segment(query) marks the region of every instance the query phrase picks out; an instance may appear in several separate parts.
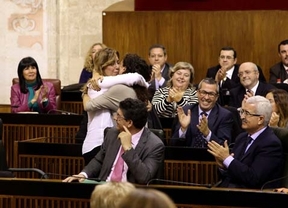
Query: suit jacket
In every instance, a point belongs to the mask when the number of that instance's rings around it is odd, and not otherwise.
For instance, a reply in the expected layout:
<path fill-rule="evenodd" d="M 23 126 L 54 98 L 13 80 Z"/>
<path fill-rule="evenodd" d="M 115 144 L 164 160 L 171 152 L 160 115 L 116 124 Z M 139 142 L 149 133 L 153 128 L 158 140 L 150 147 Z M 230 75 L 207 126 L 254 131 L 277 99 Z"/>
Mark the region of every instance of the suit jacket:
<path fill-rule="evenodd" d="M 228 110 L 222 107 L 217 103 L 212 109 L 208 117 L 208 126 L 211 132 L 211 140 L 213 140 L 222 145 L 226 139 L 229 143 L 231 139 L 233 122 L 233 118 L 232 113 Z M 189 146 L 193 147 L 195 142 L 195 138 L 198 134 L 198 130 L 197 126 L 199 122 L 199 116 L 198 103 L 193 105 L 188 105 L 183 108 L 186 114 L 189 108 L 191 112 L 191 121 L 189 126 L 186 132 L 185 138 L 179 138 L 179 133 L 180 125 L 179 120 L 176 124 L 176 126 L 173 130 L 173 140 L 176 141 L 176 145 L 182 145 Z"/>
<path fill-rule="evenodd" d="M 171 67 L 168 63 L 165 63 L 165 67 L 161 73 L 163 78 L 165 79 L 165 81 L 161 87 L 166 87 L 167 82 L 170 78 L 169 74 L 170 70 L 170 66 Z M 150 94 L 150 99 L 151 101 L 153 97 L 156 90 L 157 90 L 156 88 L 155 79 L 153 79 L 152 81 L 151 79 L 150 85 L 148 89 Z"/>
<path fill-rule="evenodd" d="M 12 113 L 23 112 L 28 112 L 32 110 L 28 107 L 29 93 L 24 94 L 20 91 L 20 87 L 19 83 L 12 85 L 11 90 L 11 98 L 10 96 L 11 103 L 11 111 Z M 40 93 L 40 94 L 37 101 L 39 109 L 39 113 L 46 113 L 52 110 L 56 110 L 56 98 L 55 89 L 52 83 L 50 82 L 43 81 L 43 86 L 47 87 L 47 94 L 48 102 L 46 106 L 40 101 L 44 98 L 42 98 L 42 93 Z"/>
<path fill-rule="evenodd" d="M 138 143 L 135 149 L 131 149 L 123 154 L 122 157 L 127 165 L 128 165 L 127 180 L 132 183 L 147 184 L 151 179 L 156 178 L 157 174 L 161 167 L 164 160 L 164 145 L 160 138 L 158 137 L 147 128 L 145 128 Z M 88 178 L 98 178 L 104 181 L 106 181 L 110 173 L 121 144 L 119 139 L 117 139 L 119 132 L 116 128 L 110 128 L 107 132 L 100 150 L 98 153 L 83 170 L 88 176 Z"/>
<path fill-rule="evenodd" d="M 225 88 L 230 89 L 237 86 L 240 82 L 240 80 L 238 76 L 239 66 L 239 64 L 235 64 L 234 66 L 234 70 L 231 79 L 227 78 L 222 84 L 222 88 Z M 213 67 L 212 67 L 207 70 L 207 72 L 206 77 L 210 77 L 215 79 L 216 75 L 218 71 L 221 67 L 222 66 L 218 65 Z"/>
<path fill-rule="evenodd" d="M 282 62 L 280 62 L 271 67 L 269 71 L 270 73 L 269 84 L 270 82 L 272 84 L 277 83 L 277 79 L 280 79 L 282 84 L 284 80 L 288 79 L 288 75 L 284 67 Z"/>
<path fill-rule="evenodd" d="M 261 188 L 265 182 L 275 179 L 279 178 L 283 169 L 283 153 L 281 141 L 277 137 L 273 132 L 268 126 L 254 141 L 249 148 L 245 154 L 241 154 L 245 141 L 248 136 L 248 132 L 244 132 L 238 135 L 234 146 L 231 153 L 234 153 L 234 160 L 230 164 L 226 171 L 222 173 L 223 175 L 222 182 L 219 187 L 250 188 Z M 267 183 L 264 188 L 271 188 L 276 187 L 280 184 L 276 183 Z"/>
<path fill-rule="evenodd" d="M 240 65 L 239 64 L 235 64 L 234 66 L 234 70 L 231 79 L 227 78 L 226 80 L 222 82 L 222 86 L 218 89 L 220 89 L 218 103 L 223 106 L 225 105 L 229 105 L 231 97 L 229 91 L 233 88 L 237 87 L 241 85 L 240 80 L 239 76 L 238 78 L 239 67 Z M 209 68 L 207 71 L 206 77 L 210 77 L 215 79 L 216 74 L 221 67 L 219 64 L 217 66 Z M 259 81 L 264 82 L 266 82 L 266 79 L 260 66 L 257 65 L 257 66 L 259 73 Z"/>
<path fill-rule="evenodd" d="M 241 107 L 243 99 L 244 99 L 244 95 L 246 94 L 246 88 L 241 85 L 239 85 L 239 86 L 230 90 L 230 97 L 229 106 L 230 106 L 237 107 L 235 108 Z M 254 94 L 254 95 L 258 95 L 263 96 L 265 97 L 269 90 L 276 87 L 268 83 L 259 82 L 258 88 Z"/>

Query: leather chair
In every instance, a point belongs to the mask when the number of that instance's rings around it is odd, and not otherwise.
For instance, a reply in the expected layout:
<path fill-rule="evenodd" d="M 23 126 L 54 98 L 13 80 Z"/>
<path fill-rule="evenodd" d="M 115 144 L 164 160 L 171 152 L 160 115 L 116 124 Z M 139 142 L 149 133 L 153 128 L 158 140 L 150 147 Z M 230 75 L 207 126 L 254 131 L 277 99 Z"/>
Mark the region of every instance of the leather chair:
<path fill-rule="evenodd" d="M 56 106 L 57 110 L 60 110 L 61 108 L 61 80 L 57 79 L 48 78 L 46 79 L 42 79 L 43 81 L 50 82 L 53 84 L 55 90 L 56 100 Z M 18 78 L 14 78 L 13 77 L 12 82 L 13 85 L 19 83 L 19 79 Z"/>

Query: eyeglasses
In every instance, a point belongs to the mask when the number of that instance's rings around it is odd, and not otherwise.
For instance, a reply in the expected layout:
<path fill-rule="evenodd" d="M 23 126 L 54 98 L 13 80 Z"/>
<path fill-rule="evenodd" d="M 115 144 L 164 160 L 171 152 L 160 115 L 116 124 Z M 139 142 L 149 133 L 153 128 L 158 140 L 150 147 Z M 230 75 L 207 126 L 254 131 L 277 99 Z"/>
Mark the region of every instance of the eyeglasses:
<path fill-rule="evenodd" d="M 126 118 L 122 116 L 117 113 L 113 113 L 113 117 L 116 121 L 117 120 L 121 119 L 126 120 Z"/>
<path fill-rule="evenodd" d="M 208 92 L 204 90 L 198 90 L 198 92 L 201 96 L 205 96 L 208 95 L 208 97 L 212 98 L 216 98 L 214 97 L 218 96 L 218 93 L 210 92 Z"/>
<path fill-rule="evenodd" d="M 222 55 L 221 57 L 220 55 L 220 59 L 225 59 L 226 58 L 228 60 L 234 59 L 234 57 L 230 56 L 226 56 Z"/>
<path fill-rule="evenodd" d="M 244 114 L 246 116 L 262 116 L 259 114 L 255 114 L 251 113 L 248 111 L 241 108 L 238 108 L 237 110 L 241 116 L 242 115 Z"/>
<path fill-rule="evenodd" d="M 244 74 L 249 75 L 253 72 L 257 72 L 253 70 L 254 71 L 246 71 L 238 73 L 239 78 L 240 77 L 243 77 Z"/>

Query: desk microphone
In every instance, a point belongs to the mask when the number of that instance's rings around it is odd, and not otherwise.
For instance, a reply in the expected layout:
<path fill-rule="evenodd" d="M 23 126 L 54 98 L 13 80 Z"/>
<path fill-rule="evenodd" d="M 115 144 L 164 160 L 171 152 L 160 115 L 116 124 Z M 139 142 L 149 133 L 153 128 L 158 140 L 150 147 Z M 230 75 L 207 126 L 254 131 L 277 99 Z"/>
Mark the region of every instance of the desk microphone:
<path fill-rule="evenodd" d="M 55 109 L 52 109 L 48 111 L 47 114 L 50 114 L 52 112 L 56 112 L 60 113 L 64 115 L 77 115 L 79 114 L 67 111 Z"/>
<path fill-rule="evenodd" d="M 172 183 L 177 184 L 187 185 L 194 186 L 204 187 L 208 188 L 212 188 L 213 186 L 213 184 L 207 184 L 193 183 L 187 182 L 177 181 L 171 180 L 159 179 L 155 178 L 157 179 L 152 179 L 149 181 L 148 182 L 146 185 L 149 186 L 151 182 L 157 181 L 162 182 Z"/>
<path fill-rule="evenodd" d="M 261 190 L 262 192 L 265 187 L 266 186 L 271 183 L 279 181 L 283 179 L 288 178 L 288 175 L 285 175 L 285 176 L 278 178 L 265 182 L 262 186 L 260 190 Z"/>

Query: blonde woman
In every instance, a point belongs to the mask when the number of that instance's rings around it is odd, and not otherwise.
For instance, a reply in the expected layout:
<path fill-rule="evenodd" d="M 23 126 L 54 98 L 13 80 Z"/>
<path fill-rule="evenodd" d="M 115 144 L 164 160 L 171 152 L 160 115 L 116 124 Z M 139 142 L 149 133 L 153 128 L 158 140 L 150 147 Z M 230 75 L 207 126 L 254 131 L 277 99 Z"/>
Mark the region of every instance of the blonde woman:
<path fill-rule="evenodd" d="M 176 116 L 177 105 L 182 107 L 188 104 L 192 105 L 198 102 L 197 93 L 196 89 L 193 85 L 194 75 L 194 70 L 193 66 L 189 63 L 185 62 L 177 62 L 174 66 L 170 71 L 170 80 L 168 81 L 167 86 L 163 88 L 159 88 L 155 93 L 152 100 L 152 105 L 154 106 L 158 116 L 163 118 L 169 118 Z"/>
<path fill-rule="evenodd" d="M 79 83 L 86 83 L 91 77 L 92 79 L 92 73 L 94 68 L 94 64 L 93 60 L 95 56 L 96 52 L 97 52 L 101 49 L 107 48 L 107 46 L 105 44 L 101 43 L 94 43 L 89 49 L 85 58 L 84 67 L 82 70 L 79 80 Z"/>

